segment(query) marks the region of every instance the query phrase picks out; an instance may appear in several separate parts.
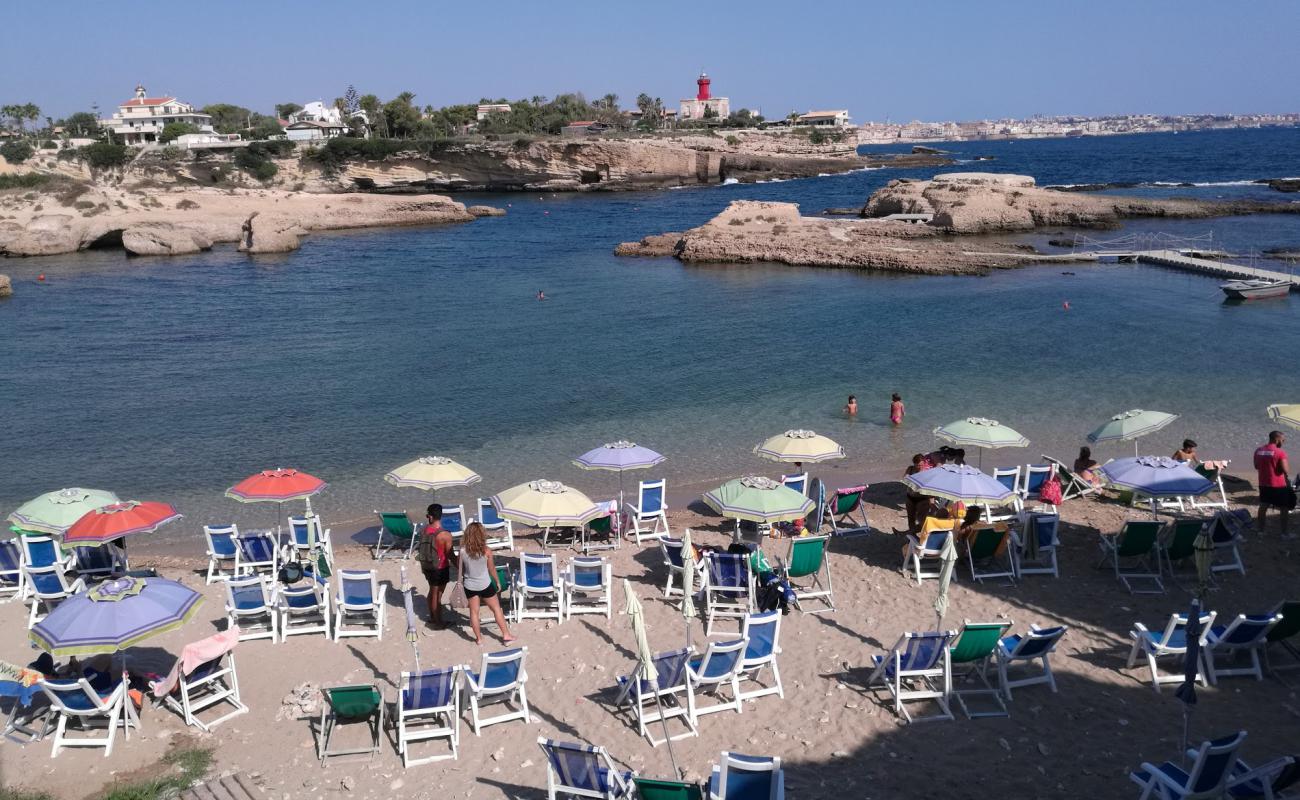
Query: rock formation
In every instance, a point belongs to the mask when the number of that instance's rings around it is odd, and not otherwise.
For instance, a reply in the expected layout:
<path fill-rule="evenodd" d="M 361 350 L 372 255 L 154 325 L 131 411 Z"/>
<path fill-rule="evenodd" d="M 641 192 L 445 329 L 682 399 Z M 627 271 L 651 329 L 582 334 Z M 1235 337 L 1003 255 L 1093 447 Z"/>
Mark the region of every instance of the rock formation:
<path fill-rule="evenodd" d="M 477 218 L 495 216 L 506 216 L 506 210 L 497 207 L 482 205 L 475 205 L 467 207 L 466 211 Z"/>
<path fill-rule="evenodd" d="M 143 223 L 126 228 L 122 232 L 122 247 L 128 254 L 140 256 L 161 255 L 176 255 L 194 253 L 212 248 L 213 241 L 201 231 L 168 223 Z"/>
<path fill-rule="evenodd" d="M 0 274 L 0 298 L 8 297 L 12 295 L 13 293 L 11 281 L 8 275 Z"/>
<path fill-rule="evenodd" d="M 238 244 L 238 251 L 255 254 L 260 253 L 277 253 L 288 252 L 298 249 L 303 231 L 295 222 L 279 217 L 263 217 L 260 222 L 256 222 L 260 212 L 254 212 L 241 226 L 241 237 Z"/>

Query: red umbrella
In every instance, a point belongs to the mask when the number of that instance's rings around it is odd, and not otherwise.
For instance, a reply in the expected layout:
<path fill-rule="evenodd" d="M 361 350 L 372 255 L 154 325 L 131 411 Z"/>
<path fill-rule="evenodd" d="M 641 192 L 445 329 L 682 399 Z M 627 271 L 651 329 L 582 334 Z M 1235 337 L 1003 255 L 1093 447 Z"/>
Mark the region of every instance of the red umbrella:
<path fill-rule="evenodd" d="M 81 547 L 95 547 L 124 536 L 154 531 L 162 525 L 180 518 L 181 514 L 171 504 L 160 502 L 127 501 L 108 505 L 92 510 L 81 517 L 64 533 L 64 544 Z"/>
<path fill-rule="evenodd" d="M 309 474 L 295 469 L 278 468 L 273 470 L 264 470 L 249 477 L 227 490 L 226 496 L 243 502 L 256 502 L 260 501 L 281 502 L 297 499 L 305 499 L 319 492 L 327 486 L 324 481 Z"/>

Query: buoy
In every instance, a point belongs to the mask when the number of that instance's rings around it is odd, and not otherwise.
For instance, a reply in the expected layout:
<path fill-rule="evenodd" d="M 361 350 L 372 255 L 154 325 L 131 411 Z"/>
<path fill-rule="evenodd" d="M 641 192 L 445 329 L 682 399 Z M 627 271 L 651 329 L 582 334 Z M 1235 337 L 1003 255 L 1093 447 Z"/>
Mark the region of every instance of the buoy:
<path fill-rule="evenodd" d="M 1070 310 L 1070 304 L 1068 301 L 1064 301 L 1062 304 L 1063 309 L 1067 311 Z"/>
<path fill-rule="evenodd" d="M 547 210 L 548 211 L 543 211 L 544 216 L 545 215 L 549 215 L 549 211 Z"/>
<path fill-rule="evenodd" d="M 45 277 L 44 273 L 40 273 L 37 277 L 38 282 L 43 282 L 45 281 Z"/>

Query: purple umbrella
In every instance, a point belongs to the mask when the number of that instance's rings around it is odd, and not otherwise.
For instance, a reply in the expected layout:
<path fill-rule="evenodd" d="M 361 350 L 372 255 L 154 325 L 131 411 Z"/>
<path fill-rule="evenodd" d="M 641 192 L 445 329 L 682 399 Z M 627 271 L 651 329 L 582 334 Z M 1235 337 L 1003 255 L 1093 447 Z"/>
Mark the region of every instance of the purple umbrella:
<path fill-rule="evenodd" d="M 30 637 L 37 647 L 57 657 L 79 656 L 112 653 L 131 647 L 153 636 L 175 629 L 186 623 L 197 611 L 202 598 L 199 593 L 175 581 L 159 578 L 127 577 L 103 583 L 87 592 L 77 594 L 63 601 L 30 631 Z"/>
<path fill-rule="evenodd" d="M 623 472 L 633 470 L 650 468 L 663 462 L 665 457 L 657 452 L 629 441 L 619 440 L 593 449 L 573 460 L 574 465 L 586 470 L 595 470 L 614 471 L 619 473 L 619 504 L 621 509 L 623 502 Z"/>
<path fill-rule="evenodd" d="M 1199 496 L 1211 490 L 1214 484 L 1184 463 L 1171 458 L 1154 456 L 1143 456 L 1113 460 L 1102 466 L 1101 470 L 1111 484 L 1135 491 L 1153 498 Z"/>

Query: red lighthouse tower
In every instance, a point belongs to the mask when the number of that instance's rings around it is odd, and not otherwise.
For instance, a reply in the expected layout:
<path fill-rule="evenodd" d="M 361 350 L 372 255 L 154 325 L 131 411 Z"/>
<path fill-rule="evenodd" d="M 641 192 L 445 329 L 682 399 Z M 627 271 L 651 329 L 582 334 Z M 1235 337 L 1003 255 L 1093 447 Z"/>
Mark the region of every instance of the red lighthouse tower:
<path fill-rule="evenodd" d="M 697 81 L 698 90 L 696 99 L 700 101 L 706 101 L 710 99 L 710 89 L 711 79 L 702 71 Z"/>

